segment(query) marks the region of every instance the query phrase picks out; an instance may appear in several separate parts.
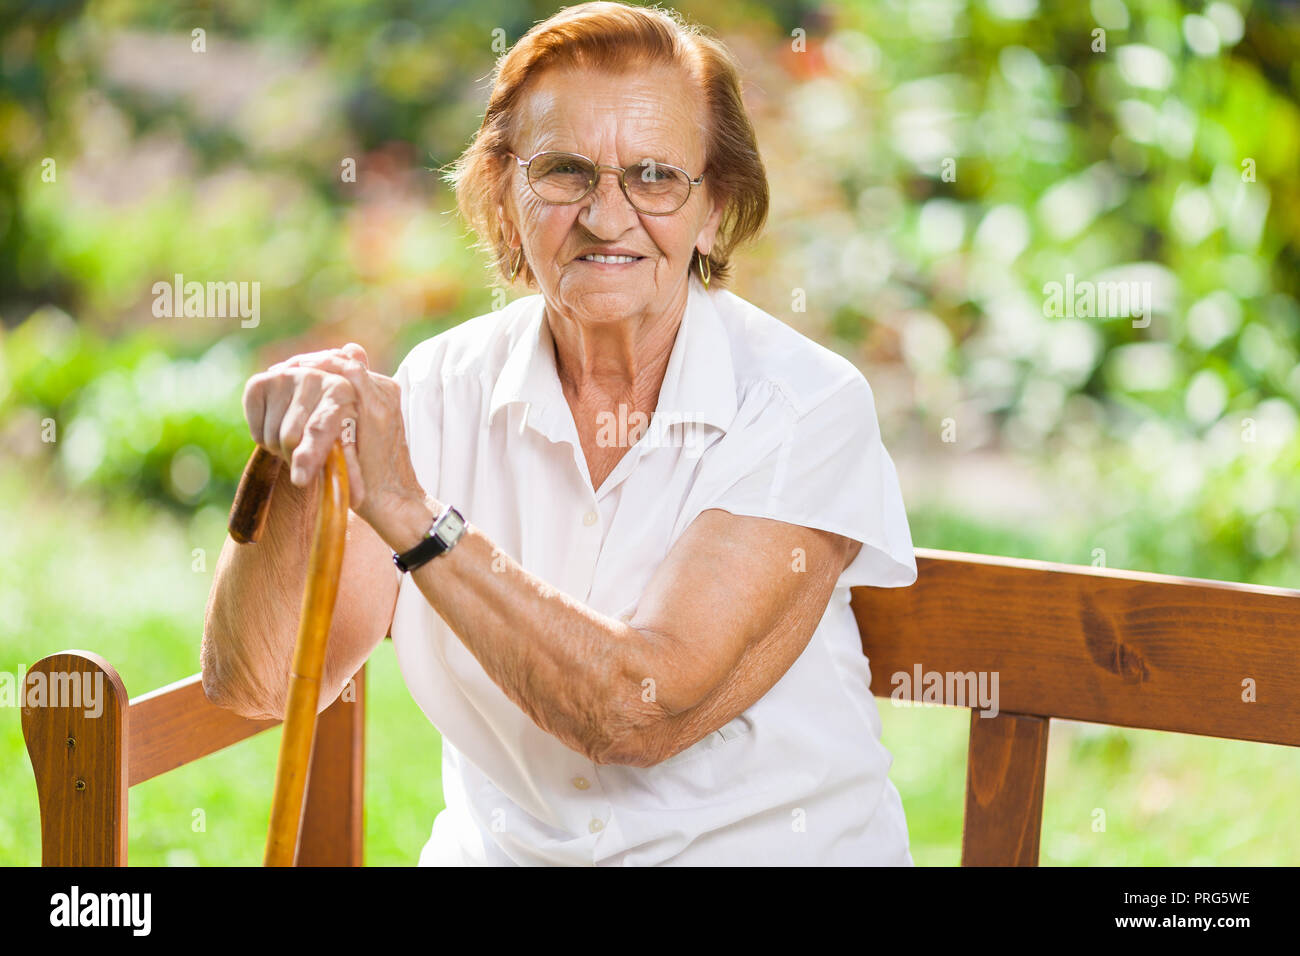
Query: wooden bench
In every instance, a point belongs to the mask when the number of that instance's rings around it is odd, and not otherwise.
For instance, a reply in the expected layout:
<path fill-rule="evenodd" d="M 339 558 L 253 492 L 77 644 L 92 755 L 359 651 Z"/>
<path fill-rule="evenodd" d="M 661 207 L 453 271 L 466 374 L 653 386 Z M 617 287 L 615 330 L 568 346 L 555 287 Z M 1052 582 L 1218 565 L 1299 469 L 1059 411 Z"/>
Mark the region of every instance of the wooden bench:
<path fill-rule="evenodd" d="M 943 681 L 942 704 L 971 707 L 961 865 L 1037 865 L 1050 718 L 1300 746 L 1300 591 L 1067 565 L 917 549 L 919 581 L 907 589 L 856 588 L 852 598 L 877 697 L 892 697 L 898 684 L 893 675 L 926 672 L 998 676 L 997 716 L 981 716 L 976 700 L 954 698 L 958 682 Z M 102 674 L 108 702 L 98 719 L 72 707 L 24 708 L 22 723 L 39 790 L 43 865 L 126 865 L 128 788 L 275 726 L 275 721 L 249 721 L 207 702 L 197 675 L 130 701 L 114 669 L 95 654 L 69 651 L 44 658 L 28 672 Z M 364 669 L 357 675 L 355 701 L 336 701 L 319 720 L 298 865 L 362 865 Z M 907 698 L 922 701 L 923 687 L 911 686 Z"/>

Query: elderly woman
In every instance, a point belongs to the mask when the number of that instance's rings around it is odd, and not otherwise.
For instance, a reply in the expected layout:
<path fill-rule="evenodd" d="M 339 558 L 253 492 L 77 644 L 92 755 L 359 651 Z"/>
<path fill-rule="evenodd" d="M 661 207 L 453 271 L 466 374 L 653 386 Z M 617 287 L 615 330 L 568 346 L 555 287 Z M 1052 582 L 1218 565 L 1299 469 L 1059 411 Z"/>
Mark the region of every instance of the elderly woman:
<path fill-rule="evenodd" d="M 588 2 L 539 23 L 500 60 L 483 125 L 453 171 L 461 207 L 507 277 L 538 291 L 418 344 L 391 379 L 372 371 L 359 345 L 296 357 L 250 379 L 244 405 L 255 441 L 292 464 L 261 547 L 222 551 L 203 640 L 204 685 L 212 699 L 252 717 L 282 715 L 318 470 L 332 442 L 343 436 L 352 489 L 349 541 L 320 705 L 328 705 L 389 632 L 411 695 L 442 734 L 445 808 L 436 818 L 420 864 L 911 864 L 907 832 L 849 599 L 851 585 L 910 585 L 917 572 L 894 467 L 880 440 L 871 388 L 855 366 L 723 289 L 732 248 L 762 227 L 768 190 L 734 61 L 722 45 L 664 11 Z"/>

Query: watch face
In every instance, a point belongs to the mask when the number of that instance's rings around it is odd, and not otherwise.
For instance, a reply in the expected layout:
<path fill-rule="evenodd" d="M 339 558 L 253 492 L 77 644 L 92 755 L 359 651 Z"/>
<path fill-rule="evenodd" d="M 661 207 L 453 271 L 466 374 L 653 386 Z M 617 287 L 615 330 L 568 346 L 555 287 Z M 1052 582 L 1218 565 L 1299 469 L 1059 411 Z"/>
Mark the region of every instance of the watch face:
<path fill-rule="evenodd" d="M 449 510 L 439 523 L 437 535 L 448 546 L 456 542 L 463 532 L 465 524 L 454 510 Z"/>

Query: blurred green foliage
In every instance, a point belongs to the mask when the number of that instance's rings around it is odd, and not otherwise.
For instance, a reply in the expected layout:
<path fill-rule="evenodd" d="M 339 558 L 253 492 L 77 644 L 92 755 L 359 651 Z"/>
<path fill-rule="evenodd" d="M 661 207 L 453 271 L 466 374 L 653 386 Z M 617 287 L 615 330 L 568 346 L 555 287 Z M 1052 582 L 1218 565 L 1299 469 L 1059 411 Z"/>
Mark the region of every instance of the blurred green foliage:
<path fill-rule="evenodd" d="M 1186 528 L 1187 547 L 1166 549 L 1135 528 L 1107 547 L 1111 561 L 1197 574 L 1197 553 L 1211 545 L 1219 574 L 1280 583 L 1300 567 L 1300 512 L 1279 481 L 1298 452 L 1300 266 L 1300 14 L 1294 4 L 1099 1 L 1039 8 L 1033 0 L 757 4 L 743 0 L 726 6 L 684 3 L 680 9 L 722 34 L 739 56 L 773 191 L 769 231 L 737 261 L 737 292 L 853 357 L 874 381 L 887 440 L 912 460 L 987 451 L 1041 473 L 1046 487 L 1068 488 L 1098 532 L 1151 509 Z M 461 151 L 479 122 L 494 56 L 554 5 L 492 2 L 158 5 L 48 2 L 0 26 L 0 317 L 0 429 L 28 470 L 56 462 L 55 480 L 108 496 L 147 496 L 184 510 L 229 500 L 243 451 L 238 396 L 248 374 L 296 351 L 360 340 L 378 369 L 391 369 L 414 342 L 491 307 L 492 278 L 473 254 L 439 171 Z M 260 320 L 155 317 L 153 284 L 180 275 L 194 282 L 259 282 Z M 1139 282 L 1152 301 L 1148 316 L 1051 314 L 1049 287 L 1075 282 Z M 52 419 L 58 441 L 33 440 Z"/>
<path fill-rule="evenodd" d="M 677 8 L 722 35 L 739 58 L 773 192 L 768 231 L 736 260 L 736 292 L 855 360 L 872 381 L 887 445 L 900 462 L 916 544 L 1294 586 L 1300 571 L 1300 506 L 1292 487 L 1300 462 L 1300 7 L 1283 2 L 943 0 L 819 3 L 690 0 Z M 217 527 L 250 446 L 239 397 L 249 374 L 293 353 L 357 340 L 386 372 L 418 341 L 492 307 L 493 278 L 475 255 L 439 174 L 478 128 L 496 54 L 558 5 L 530 0 L 179 4 L 42 0 L 0 18 L 0 473 L 15 496 L 5 518 L 46 521 L 52 499 L 71 497 L 116 529 L 137 519 L 148 536 Z M 155 560 L 178 563 L 199 589 L 166 621 L 148 609 L 175 581 L 130 598 L 90 587 L 101 569 L 82 561 L 80 589 L 118 607 L 89 614 L 34 585 L 79 547 L 74 539 L 39 550 L 38 573 L 0 580 L 9 614 L 0 624 L 0 668 L 74 644 L 80 627 L 134 657 L 161 640 L 177 673 L 142 672 L 135 691 L 192 673 L 206 574 L 193 577 L 189 547 Z M 154 283 L 258 282 L 260 320 L 156 316 Z M 917 827 L 920 862 L 940 862 L 955 825 L 945 759 L 916 742 L 914 795 L 928 815 Z M 1054 313 L 1052 284 L 1133 282 L 1152 297 L 1150 315 Z M 1058 862 L 1125 860 L 1073 836 L 1043 847 Z M 42 538 L 43 527 L 10 530 L 4 565 Z M 1035 497 L 974 467 L 988 460 L 1039 489 Z M 993 501 L 1010 515 L 999 529 L 975 514 Z M 1110 752 L 1083 749 L 1070 760 L 1112 765 Z M 1172 770 L 1140 802 L 1159 809 Z M 407 791 L 381 806 L 395 814 L 417 797 Z M 392 839 L 409 848 L 427 819 Z M 1223 850 L 1260 843 L 1234 831 Z M 18 824 L 0 813 L 4 844 Z M 16 753 L 16 722 L 0 738 Z"/>

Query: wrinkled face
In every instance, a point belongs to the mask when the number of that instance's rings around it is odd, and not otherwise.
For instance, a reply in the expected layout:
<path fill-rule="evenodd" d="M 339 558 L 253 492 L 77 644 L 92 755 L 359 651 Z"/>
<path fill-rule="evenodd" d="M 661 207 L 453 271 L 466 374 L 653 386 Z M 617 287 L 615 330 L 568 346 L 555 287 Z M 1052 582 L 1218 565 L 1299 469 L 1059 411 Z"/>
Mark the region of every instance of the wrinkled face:
<path fill-rule="evenodd" d="M 623 192 L 616 173 L 601 169 L 597 187 L 581 201 L 566 205 L 549 204 L 532 191 L 524 171 L 511 159 L 512 169 L 500 211 L 507 238 L 524 252 L 547 303 L 578 322 L 593 323 L 657 317 L 684 296 L 693 250 L 711 251 L 723 208 L 708 193 L 709 180 L 691 189 L 687 204 L 671 215 L 655 216 L 637 212 Z M 520 126 L 511 147 L 525 161 L 542 150 L 577 153 L 600 165 L 629 167 L 650 159 L 684 169 L 693 180 L 702 174 L 706 155 L 703 100 L 697 88 L 683 72 L 661 64 L 617 74 L 581 69 L 551 69 L 535 78 L 520 105 Z M 582 256 L 601 251 L 635 257 L 629 262 L 595 262 Z"/>

